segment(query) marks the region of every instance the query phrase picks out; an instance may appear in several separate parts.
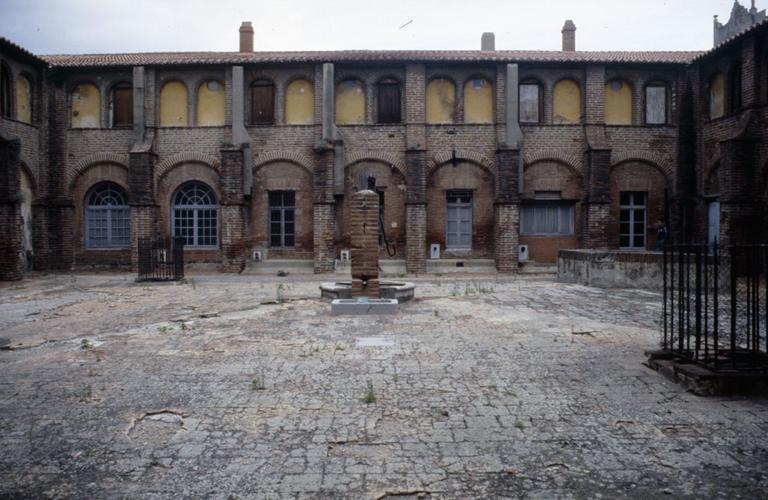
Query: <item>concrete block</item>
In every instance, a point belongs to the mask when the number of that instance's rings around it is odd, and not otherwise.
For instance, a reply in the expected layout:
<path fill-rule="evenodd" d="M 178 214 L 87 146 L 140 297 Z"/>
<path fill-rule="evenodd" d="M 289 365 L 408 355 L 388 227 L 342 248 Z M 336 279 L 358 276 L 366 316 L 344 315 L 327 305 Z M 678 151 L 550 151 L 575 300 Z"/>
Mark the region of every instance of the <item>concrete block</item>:
<path fill-rule="evenodd" d="M 332 301 L 331 306 L 332 315 L 362 315 L 385 314 L 396 314 L 398 310 L 398 301 L 395 299 L 336 299 Z"/>

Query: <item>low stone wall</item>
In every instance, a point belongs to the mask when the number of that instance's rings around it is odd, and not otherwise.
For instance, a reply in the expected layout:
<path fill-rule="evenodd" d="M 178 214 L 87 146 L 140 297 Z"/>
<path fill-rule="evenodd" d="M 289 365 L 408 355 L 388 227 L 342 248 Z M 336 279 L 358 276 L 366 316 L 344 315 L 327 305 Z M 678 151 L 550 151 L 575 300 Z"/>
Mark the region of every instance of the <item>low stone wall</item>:
<path fill-rule="evenodd" d="M 560 250 L 558 257 L 558 280 L 562 282 L 578 283 L 590 286 L 605 288 L 636 288 L 654 290 L 661 290 L 663 283 L 663 254 L 659 252 L 632 252 L 612 250 Z"/>

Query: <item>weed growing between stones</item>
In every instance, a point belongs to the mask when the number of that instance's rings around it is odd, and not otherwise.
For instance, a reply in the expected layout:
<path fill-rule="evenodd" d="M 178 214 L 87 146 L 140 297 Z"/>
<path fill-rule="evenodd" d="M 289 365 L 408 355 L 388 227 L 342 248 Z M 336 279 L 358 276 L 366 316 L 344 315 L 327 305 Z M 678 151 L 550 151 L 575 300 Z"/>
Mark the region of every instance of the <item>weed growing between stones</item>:
<path fill-rule="evenodd" d="M 449 413 L 446 409 L 442 408 L 439 408 L 435 410 L 435 417 L 439 419 L 443 419 L 448 418 L 449 414 Z"/>
<path fill-rule="evenodd" d="M 264 374 L 262 369 L 261 374 L 252 379 L 251 384 L 251 389 L 255 391 L 266 390 L 265 383 L 265 379 Z"/>
<path fill-rule="evenodd" d="M 275 299 L 278 304 L 282 304 L 285 300 L 284 295 L 284 288 L 285 288 L 283 283 L 279 283 L 276 287 L 276 299 Z"/>
<path fill-rule="evenodd" d="M 83 350 L 89 350 L 93 348 L 93 344 L 87 339 L 82 339 L 80 344 L 80 348 Z"/>
<path fill-rule="evenodd" d="M 81 392 L 80 399 L 81 402 L 88 403 L 92 400 L 92 388 L 90 384 L 84 387 Z"/>
<path fill-rule="evenodd" d="M 516 428 L 522 431 L 523 429 L 524 431 L 525 426 L 523 422 L 517 419 L 514 425 L 515 427 Z"/>
<path fill-rule="evenodd" d="M 365 404 L 372 404 L 376 402 L 376 394 L 375 396 L 373 385 L 371 380 L 368 380 L 367 385 L 366 391 L 362 399 Z"/>

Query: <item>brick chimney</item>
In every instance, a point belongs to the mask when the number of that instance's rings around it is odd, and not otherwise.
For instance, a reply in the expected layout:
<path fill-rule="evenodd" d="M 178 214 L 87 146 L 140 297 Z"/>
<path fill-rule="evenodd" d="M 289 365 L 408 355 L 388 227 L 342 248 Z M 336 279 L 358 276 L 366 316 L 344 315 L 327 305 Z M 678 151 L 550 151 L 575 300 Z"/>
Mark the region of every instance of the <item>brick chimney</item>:
<path fill-rule="evenodd" d="M 495 36 L 493 32 L 483 32 L 481 39 L 481 51 L 495 51 Z"/>
<path fill-rule="evenodd" d="M 562 29 L 562 50 L 570 52 L 576 51 L 576 38 L 575 40 L 576 27 L 572 20 L 566 20 L 564 27 Z"/>
<path fill-rule="evenodd" d="M 239 47 L 239 52 L 254 52 L 254 45 L 253 41 L 254 35 L 254 31 L 251 22 L 244 21 L 239 29 L 240 40 Z"/>

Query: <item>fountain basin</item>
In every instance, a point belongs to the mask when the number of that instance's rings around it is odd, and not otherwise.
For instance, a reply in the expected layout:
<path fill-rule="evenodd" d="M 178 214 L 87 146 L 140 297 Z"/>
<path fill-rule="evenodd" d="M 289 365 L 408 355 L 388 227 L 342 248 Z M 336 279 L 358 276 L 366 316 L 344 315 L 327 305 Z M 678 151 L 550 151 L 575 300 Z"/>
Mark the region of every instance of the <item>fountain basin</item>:
<path fill-rule="evenodd" d="M 414 299 L 415 288 L 415 284 L 410 282 L 381 281 L 379 285 L 380 289 L 380 299 L 396 299 L 400 304 Z M 329 282 L 320 284 L 321 296 L 323 298 L 332 300 L 339 299 L 351 299 L 351 281 L 345 281 L 343 282 Z"/>

